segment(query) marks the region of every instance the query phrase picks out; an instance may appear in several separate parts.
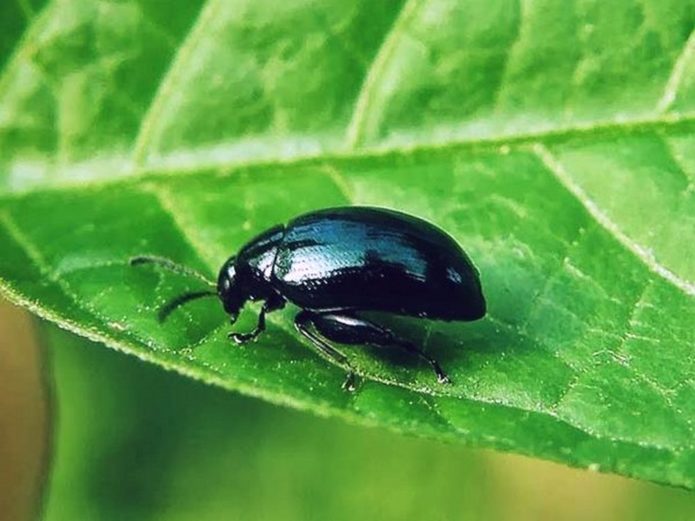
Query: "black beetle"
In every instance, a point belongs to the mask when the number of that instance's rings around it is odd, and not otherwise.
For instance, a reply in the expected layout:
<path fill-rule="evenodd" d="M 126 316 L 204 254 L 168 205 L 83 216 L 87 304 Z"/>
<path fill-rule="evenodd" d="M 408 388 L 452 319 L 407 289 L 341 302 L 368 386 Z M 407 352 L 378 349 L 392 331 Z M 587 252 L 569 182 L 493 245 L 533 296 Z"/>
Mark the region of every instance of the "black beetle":
<path fill-rule="evenodd" d="M 321 353 L 348 370 L 344 388 L 355 389 L 355 373 L 346 356 L 330 343 L 400 347 L 419 356 L 431 365 L 442 384 L 450 381 L 437 362 L 408 341 L 400 338 L 387 328 L 360 316 L 360 312 L 375 311 L 449 321 L 470 321 L 482 318 L 487 310 L 477 270 L 467 255 L 449 235 L 427 221 L 396 211 L 370 207 L 346 207 L 320 210 L 299 216 L 287 224 L 273 227 L 255 237 L 225 262 L 219 273 L 215 291 L 202 291 L 187 293 L 171 301 L 160 310 L 160 321 L 184 302 L 210 295 L 218 295 L 233 324 L 246 301 L 264 301 L 256 328 L 248 333 L 230 333 L 229 337 L 239 344 L 256 338 L 265 328 L 265 313 L 283 308 L 288 301 L 301 308 L 295 319 L 295 326 Z M 160 257 L 139 256 L 131 259 L 131 264 L 156 263 L 173 270 L 206 279 L 198 273 Z"/>

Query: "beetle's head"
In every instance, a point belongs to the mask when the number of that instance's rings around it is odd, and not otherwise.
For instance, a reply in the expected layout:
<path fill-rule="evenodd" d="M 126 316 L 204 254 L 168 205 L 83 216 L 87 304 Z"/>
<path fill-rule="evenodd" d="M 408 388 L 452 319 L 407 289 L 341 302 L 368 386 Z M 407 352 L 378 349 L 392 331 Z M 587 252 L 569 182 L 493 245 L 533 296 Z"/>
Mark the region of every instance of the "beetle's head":
<path fill-rule="evenodd" d="M 236 256 L 231 256 L 224 264 L 220 270 L 217 285 L 217 293 L 223 305 L 225 311 L 230 317 L 231 323 L 235 322 L 241 309 L 248 298 L 247 292 L 241 287 L 239 275 L 236 264 Z"/>

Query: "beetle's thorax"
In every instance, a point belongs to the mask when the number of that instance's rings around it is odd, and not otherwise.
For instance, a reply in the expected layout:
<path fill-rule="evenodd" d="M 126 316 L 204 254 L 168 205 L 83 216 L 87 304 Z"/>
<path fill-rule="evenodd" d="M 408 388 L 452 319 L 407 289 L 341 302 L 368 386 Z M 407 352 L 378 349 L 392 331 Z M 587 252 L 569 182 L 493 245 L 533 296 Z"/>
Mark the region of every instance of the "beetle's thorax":
<path fill-rule="evenodd" d="M 270 284 L 279 246 L 284 236 L 285 230 L 284 226 L 278 225 L 255 237 L 251 240 L 241 249 L 237 258 L 237 269 L 242 272 L 246 282 L 252 286 L 260 288 L 265 285 Z M 249 286 L 249 290 L 254 289 Z"/>
<path fill-rule="evenodd" d="M 284 226 L 276 226 L 251 240 L 240 250 L 238 255 L 230 257 L 221 269 L 218 279 L 218 294 L 227 313 L 234 317 L 248 300 L 266 300 L 273 297 L 277 292 L 271 284 L 272 274 L 279 244 L 284 234 Z"/>

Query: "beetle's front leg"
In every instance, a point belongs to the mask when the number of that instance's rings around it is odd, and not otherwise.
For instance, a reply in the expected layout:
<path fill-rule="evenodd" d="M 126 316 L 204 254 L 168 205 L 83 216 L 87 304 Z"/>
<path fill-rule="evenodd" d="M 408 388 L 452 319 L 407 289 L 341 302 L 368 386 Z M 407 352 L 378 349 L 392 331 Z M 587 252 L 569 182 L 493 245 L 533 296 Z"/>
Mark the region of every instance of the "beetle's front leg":
<path fill-rule="evenodd" d="M 271 298 L 265 301 L 259 314 L 256 327 L 250 332 L 246 333 L 230 332 L 227 337 L 240 345 L 256 339 L 266 328 L 265 314 L 284 307 L 285 301 L 280 298 Z"/>
<path fill-rule="evenodd" d="M 265 319 L 265 315 L 268 310 L 265 303 L 262 308 L 258 318 L 258 322 L 256 326 L 251 332 L 245 333 L 232 332 L 228 333 L 228 337 L 236 343 L 240 345 L 256 339 L 260 333 L 264 331 L 266 327 Z"/>

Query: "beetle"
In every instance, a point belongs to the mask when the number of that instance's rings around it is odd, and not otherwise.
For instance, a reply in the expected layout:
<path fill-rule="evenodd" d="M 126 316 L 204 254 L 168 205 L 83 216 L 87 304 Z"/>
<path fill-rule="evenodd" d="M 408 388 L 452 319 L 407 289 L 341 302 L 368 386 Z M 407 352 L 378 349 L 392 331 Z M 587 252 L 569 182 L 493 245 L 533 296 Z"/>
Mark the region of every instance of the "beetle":
<path fill-rule="evenodd" d="M 218 296 L 233 325 L 246 301 L 263 301 L 256 327 L 248 333 L 231 332 L 228 337 L 240 345 L 255 339 L 266 329 L 266 314 L 281 309 L 289 302 L 301 308 L 293 320 L 296 328 L 321 354 L 348 370 L 343 388 L 355 390 L 355 369 L 335 344 L 356 344 L 399 348 L 414 354 L 430 364 L 440 383 L 451 382 L 438 362 L 409 341 L 401 338 L 388 328 L 362 316 L 363 312 L 385 312 L 397 315 L 449 321 L 472 321 L 482 318 L 487 311 L 478 271 L 468 256 L 455 240 L 439 228 L 425 220 L 400 212 L 383 208 L 354 206 L 323 209 L 298 216 L 287 224 L 274 226 L 253 238 L 223 264 L 219 272 L 215 290 L 189 292 L 175 298 L 160 309 L 159 316 L 161 322 L 181 304 L 206 296 Z M 202 274 L 161 257 L 142 255 L 130 260 L 131 265 L 154 263 L 168 269 L 207 280 Z"/>

